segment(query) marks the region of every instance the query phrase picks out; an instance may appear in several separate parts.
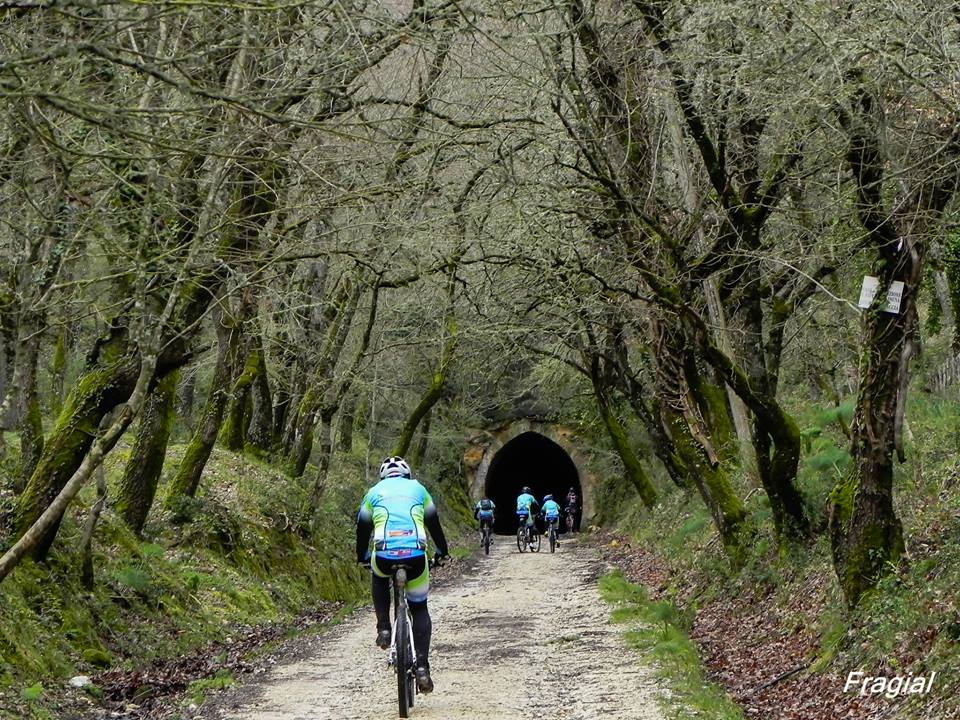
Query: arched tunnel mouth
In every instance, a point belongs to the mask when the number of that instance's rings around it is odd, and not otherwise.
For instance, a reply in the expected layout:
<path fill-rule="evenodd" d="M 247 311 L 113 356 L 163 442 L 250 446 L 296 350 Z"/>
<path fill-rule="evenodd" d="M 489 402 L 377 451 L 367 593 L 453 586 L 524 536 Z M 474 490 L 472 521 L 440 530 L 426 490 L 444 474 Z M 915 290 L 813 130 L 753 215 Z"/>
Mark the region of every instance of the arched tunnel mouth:
<path fill-rule="evenodd" d="M 538 503 L 542 504 L 544 495 L 551 493 L 563 509 L 566 505 L 566 497 L 571 487 L 576 491 L 582 508 L 583 498 L 578 470 L 568 453 L 559 445 L 543 435 L 532 431 L 521 434 L 507 443 L 494 455 L 487 471 L 484 482 L 484 490 L 487 497 L 494 501 L 497 509 L 494 531 L 499 534 L 514 534 L 517 528 L 516 499 L 521 493 L 524 486 L 529 486 Z M 580 517 L 578 513 L 576 523 L 579 528 Z M 565 530 L 562 521 L 561 531 Z"/>

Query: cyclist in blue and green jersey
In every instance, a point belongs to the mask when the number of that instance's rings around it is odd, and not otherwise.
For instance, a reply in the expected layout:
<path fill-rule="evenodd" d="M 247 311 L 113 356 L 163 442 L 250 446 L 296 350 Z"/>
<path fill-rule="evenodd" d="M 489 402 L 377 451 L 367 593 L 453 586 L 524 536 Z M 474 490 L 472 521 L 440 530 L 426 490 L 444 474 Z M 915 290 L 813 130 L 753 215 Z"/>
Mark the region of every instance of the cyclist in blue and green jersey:
<path fill-rule="evenodd" d="M 496 507 L 494 503 L 491 499 L 484 497 L 476 503 L 474 510 L 474 517 L 479 521 L 481 533 L 481 543 L 482 541 L 482 531 L 484 527 L 489 527 L 491 532 L 491 542 L 492 540 L 492 531 L 495 520 L 495 515 Z"/>
<path fill-rule="evenodd" d="M 435 505 L 428 491 L 412 476 L 408 465 L 401 457 L 389 457 L 380 465 L 380 481 L 365 494 L 359 510 L 356 533 L 356 551 L 358 563 L 369 563 L 372 570 L 372 594 L 378 629 L 376 644 L 384 650 L 391 645 L 390 599 L 390 576 L 397 565 L 408 565 L 406 589 L 408 604 L 412 617 L 412 631 L 417 658 L 416 679 L 420 692 L 430 692 L 433 688 L 428 659 L 432 628 L 432 623 L 427 607 L 429 584 L 429 566 L 426 551 L 428 530 L 437 548 L 436 558 L 447 557 L 448 548 Z"/>
<path fill-rule="evenodd" d="M 525 524 L 529 527 L 534 525 L 534 518 L 539 509 L 539 505 L 534 497 L 531 493 L 531 489 L 525 486 L 522 490 L 522 494 L 518 496 L 516 506 L 517 508 L 518 524 Z"/>
<path fill-rule="evenodd" d="M 561 513 L 561 506 L 553 500 L 552 493 L 545 496 L 543 505 L 541 510 L 548 528 L 551 524 L 558 533 L 559 531 L 559 521 Z"/>

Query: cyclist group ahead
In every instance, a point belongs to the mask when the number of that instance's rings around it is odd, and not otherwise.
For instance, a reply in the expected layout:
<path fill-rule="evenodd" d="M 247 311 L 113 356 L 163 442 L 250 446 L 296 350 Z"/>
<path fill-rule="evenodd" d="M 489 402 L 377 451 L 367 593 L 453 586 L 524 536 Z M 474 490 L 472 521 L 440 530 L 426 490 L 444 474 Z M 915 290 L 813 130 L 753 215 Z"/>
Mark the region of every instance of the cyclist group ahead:
<path fill-rule="evenodd" d="M 572 530 L 575 525 L 575 519 L 579 509 L 579 495 L 572 486 L 565 497 L 565 507 L 561 507 L 552 494 L 545 495 L 542 502 L 537 501 L 530 487 L 524 486 L 516 501 L 516 512 L 519 527 L 525 526 L 533 530 L 538 517 L 542 518 L 547 531 L 552 527 L 559 534 L 561 517 L 565 515 L 569 518 L 568 528 Z M 481 538 L 485 531 L 492 532 L 495 521 L 496 506 L 490 498 L 484 497 L 474 505 L 474 517 L 478 521 Z"/>

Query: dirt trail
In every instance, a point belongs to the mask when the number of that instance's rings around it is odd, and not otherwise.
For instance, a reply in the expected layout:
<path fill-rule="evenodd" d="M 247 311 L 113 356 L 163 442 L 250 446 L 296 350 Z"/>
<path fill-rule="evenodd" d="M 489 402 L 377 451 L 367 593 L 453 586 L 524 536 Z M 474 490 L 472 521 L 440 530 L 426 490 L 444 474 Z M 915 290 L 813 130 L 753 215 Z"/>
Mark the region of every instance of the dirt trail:
<path fill-rule="evenodd" d="M 419 696 L 410 718 L 441 720 L 514 720 L 525 717 L 548 717 L 569 720 L 663 720 L 655 699 L 659 690 L 649 670 L 640 664 L 637 654 L 626 647 L 621 635 L 623 628 L 608 624 L 610 607 L 600 599 L 595 582 L 598 558 L 593 550 L 573 540 L 563 542 L 552 556 L 545 547 L 538 555 L 520 554 L 510 538 L 499 536 L 488 557 L 482 557 L 475 570 L 447 586 L 431 590 L 430 604 L 434 627 L 431 663 L 436 692 Z M 246 687 L 220 704 L 222 717 L 232 720 L 376 720 L 397 717 L 395 676 L 385 663 L 386 653 L 375 648 L 373 610 L 368 608 L 318 639 L 312 657 L 272 670 L 260 684 Z"/>

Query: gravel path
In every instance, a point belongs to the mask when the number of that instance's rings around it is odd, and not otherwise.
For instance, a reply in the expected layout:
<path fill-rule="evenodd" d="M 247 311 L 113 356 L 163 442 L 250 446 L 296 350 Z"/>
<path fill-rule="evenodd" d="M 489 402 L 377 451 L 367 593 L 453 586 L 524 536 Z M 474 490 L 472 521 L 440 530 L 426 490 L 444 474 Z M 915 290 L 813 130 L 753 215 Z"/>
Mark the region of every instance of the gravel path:
<path fill-rule="evenodd" d="M 598 557 L 592 549 L 573 540 L 564 541 L 555 553 L 520 554 L 510 537 L 498 537 L 489 557 L 482 557 L 474 570 L 457 581 L 431 592 L 430 604 L 434 627 L 431 663 L 436 692 L 418 697 L 410 718 L 442 720 L 511 720 L 546 717 L 562 720 L 663 720 L 655 699 L 659 691 L 654 677 L 622 639 L 623 628 L 608 623 L 610 607 L 600 599 L 596 584 Z M 374 647 L 375 626 L 371 607 L 316 640 L 315 649 L 308 658 L 274 669 L 260 682 L 218 702 L 224 720 L 377 720 L 397 717 L 395 676 L 385 663 L 386 654 Z"/>

